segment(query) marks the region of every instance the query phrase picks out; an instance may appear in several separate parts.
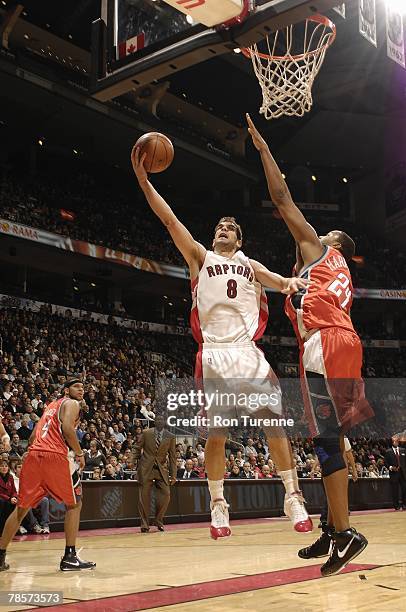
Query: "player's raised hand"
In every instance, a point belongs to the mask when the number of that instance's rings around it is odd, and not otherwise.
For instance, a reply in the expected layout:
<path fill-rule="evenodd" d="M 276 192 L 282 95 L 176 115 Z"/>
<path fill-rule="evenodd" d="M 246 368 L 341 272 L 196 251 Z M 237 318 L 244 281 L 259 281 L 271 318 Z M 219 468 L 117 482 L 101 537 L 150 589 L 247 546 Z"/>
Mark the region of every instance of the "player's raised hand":
<path fill-rule="evenodd" d="M 268 150 L 268 145 L 255 126 L 249 114 L 246 112 L 246 117 L 248 125 L 248 131 L 252 138 L 253 143 L 255 147 L 259 152 L 263 151 Z"/>
<path fill-rule="evenodd" d="M 307 288 L 309 284 L 309 281 L 305 279 L 297 277 L 286 278 L 286 287 L 280 292 L 286 295 L 290 295 L 298 292 L 302 290 Z"/>
<path fill-rule="evenodd" d="M 134 146 L 132 150 L 131 156 L 131 160 L 134 172 L 140 184 L 148 181 L 148 175 L 145 169 L 144 164 L 146 157 L 146 152 L 140 157 L 140 151 L 139 147 Z"/>

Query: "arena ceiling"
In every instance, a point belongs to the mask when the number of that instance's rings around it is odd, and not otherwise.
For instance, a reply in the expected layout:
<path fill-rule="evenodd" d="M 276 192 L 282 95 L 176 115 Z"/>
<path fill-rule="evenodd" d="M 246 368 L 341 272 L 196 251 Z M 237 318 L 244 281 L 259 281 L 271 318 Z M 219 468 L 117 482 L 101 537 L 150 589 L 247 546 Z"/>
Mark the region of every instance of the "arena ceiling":
<path fill-rule="evenodd" d="M 347 1 L 347 19 L 343 20 L 337 13 L 331 12 L 330 16 L 337 23 L 338 33 L 337 39 L 329 53 L 314 88 L 314 109 L 303 118 L 281 119 L 267 123 L 257 114 L 261 101 L 260 91 L 249 62 L 241 55 L 231 54 L 198 65 L 171 77 L 169 91 L 179 96 L 186 92 L 188 102 L 207 109 L 212 108 L 213 114 L 235 125 L 243 125 L 245 112 L 250 112 L 266 135 L 279 158 L 294 164 L 305 163 L 343 167 L 372 169 L 382 163 L 386 143 L 385 138 L 388 123 L 399 121 L 399 117 L 406 112 L 406 72 L 386 57 L 385 22 L 381 15 L 378 30 L 379 44 L 377 50 L 358 33 L 358 1 Z M 39 3 L 34 0 L 26 0 L 24 18 L 65 41 L 88 51 L 90 47 L 90 24 L 99 14 L 100 0 L 83 0 L 73 3 L 68 0 L 60 0 L 56 3 L 49 0 Z"/>

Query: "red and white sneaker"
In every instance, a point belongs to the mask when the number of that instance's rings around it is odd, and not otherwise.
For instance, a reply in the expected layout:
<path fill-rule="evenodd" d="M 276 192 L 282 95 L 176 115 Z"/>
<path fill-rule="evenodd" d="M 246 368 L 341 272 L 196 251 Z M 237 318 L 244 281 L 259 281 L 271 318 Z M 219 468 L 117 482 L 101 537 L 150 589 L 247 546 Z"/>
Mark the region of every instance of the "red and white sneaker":
<path fill-rule="evenodd" d="M 284 509 L 285 514 L 287 515 L 293 524 L 295 531 L 302 533 L 311 532 L 313 529 L 313 524 L 311 519 L 309 516 L 305 507 L 305 501 L 301 492 L 297 492 L 289 495 L 285 494 Z"/>
<path fill-rule="evenodd" d="M 212 539 L 217 540 L 218 538 L 227 537 L 231 535 L 231 530 L 229 524 L 229 514 L 228 510 L 229 506 L 225 500 L 221 499 L 222 500 L 216 500 L 210 504 L 211 512 L 211 521 L 210 534 Z"/>

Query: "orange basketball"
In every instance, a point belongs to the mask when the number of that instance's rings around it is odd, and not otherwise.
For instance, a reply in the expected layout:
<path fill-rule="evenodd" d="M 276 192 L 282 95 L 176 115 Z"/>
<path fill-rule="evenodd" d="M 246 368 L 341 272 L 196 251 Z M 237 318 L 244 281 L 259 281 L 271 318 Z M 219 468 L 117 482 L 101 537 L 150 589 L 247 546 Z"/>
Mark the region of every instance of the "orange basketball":
<path fill-rule="evenodd" d="M 149 173 L 158 173 L 167 169 L 172 163 L 174 156 L 174 148 L 172 143 L 169 138 L 162 134 L 157 132 L 151 132 L 145 134 L 138 139 L 135 146 L 140 148 L 140 159 L 145 152 L 146 154 L 146 158 L 144 164 L 145 169 Z"/>

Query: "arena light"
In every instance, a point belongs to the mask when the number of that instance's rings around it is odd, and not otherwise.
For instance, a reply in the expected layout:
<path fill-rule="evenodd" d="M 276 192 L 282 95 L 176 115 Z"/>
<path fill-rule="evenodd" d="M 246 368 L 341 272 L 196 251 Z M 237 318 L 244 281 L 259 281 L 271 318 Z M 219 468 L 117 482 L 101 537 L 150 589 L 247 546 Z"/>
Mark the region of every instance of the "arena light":
<path fill-rule="evenodd" d="M 89 284 L 93 287 L 96 287 L 97 286 L 96 283 L 93 282 Z"/>
<path fill-rule="evenodd" d="M 403 15 L 406 15 L 406 7 L 405 0 L 386 0 L 386 4 L 388 8 L 389 8 L 393 11 L 395 11 Z"/>
<path fill-rule="evenodd" d="M 314 175 L 312 175 L 312 181 L 316 182 L 317 181 L 317 177 Z"/>
<path fill-rule="evenodd" d="M 233 50 L 235 54 L 239 54 L 241 53 L 241 49 L 237 47 L 233 49 Z"/>
<path fill-rule="evenodd" d="M 43 146 L 44 143 L 42 139 L 39 139 L 38 142 L 39 145 L 42 146 Z"/>
<path fill-rule="evenodd" d="M 346 177 L 342 177 L 344 178 L 342 179 L 344 183 L 348 183 L 348 179 Z"/>
<path fill-rule="evenodd" d="M 74 221 L 76 217 L 75 213 L 69 210 L 65 209 L 61 208 L 63 209 L 60 209 L 60 215 L 63 220 L 68 221 Z"/>
<path fill-rule="evenodd" d="M 285 179 L 286 179 L 286 176 L 283 172 L 282 174 L 282 178 Z"/>

